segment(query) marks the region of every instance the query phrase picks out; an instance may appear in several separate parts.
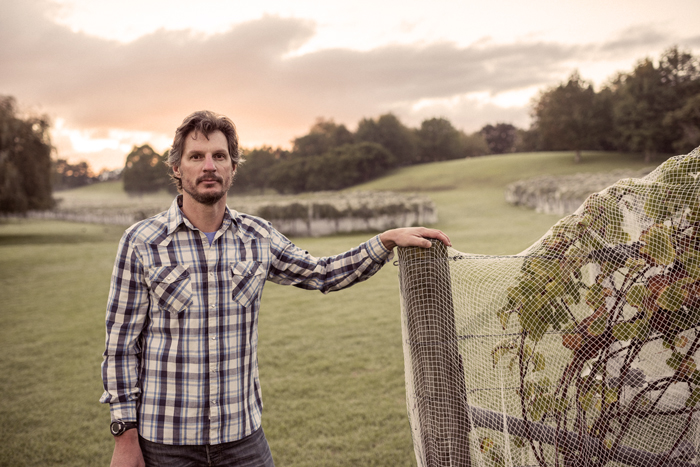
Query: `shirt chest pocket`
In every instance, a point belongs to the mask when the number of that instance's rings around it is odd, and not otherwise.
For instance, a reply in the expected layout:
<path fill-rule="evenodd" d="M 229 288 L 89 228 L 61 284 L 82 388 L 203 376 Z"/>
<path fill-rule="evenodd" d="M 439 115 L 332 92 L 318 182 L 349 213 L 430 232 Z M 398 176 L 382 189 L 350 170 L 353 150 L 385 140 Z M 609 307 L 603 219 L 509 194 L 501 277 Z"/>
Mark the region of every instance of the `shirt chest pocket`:
<path fill-rule="evenodd" d="M 181 265 L 165 266 L 151 269 L 149 276 L 151 292 L 159 309 L 168 311 L 173 314 L 179 313 L 187 309 L 193 303 L 191 280 L 190 275 L 186 267 Z"/>
<path fill-rule="evenodd" d="M 264 269 L 259 261 L 239 261 L 230 265 L 232 277 L 232 300 L 244 307 L 250 307 L 260 296 L 263 288 L 265 277 Z"/>

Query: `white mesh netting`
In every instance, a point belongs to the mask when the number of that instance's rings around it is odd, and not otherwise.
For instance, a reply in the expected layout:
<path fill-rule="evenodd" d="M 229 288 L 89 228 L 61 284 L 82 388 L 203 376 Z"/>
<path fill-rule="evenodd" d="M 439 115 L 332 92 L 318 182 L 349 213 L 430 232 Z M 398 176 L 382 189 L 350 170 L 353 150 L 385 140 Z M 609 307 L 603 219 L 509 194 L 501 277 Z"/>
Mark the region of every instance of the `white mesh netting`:
<path fill-rule="evenodd" d="M 400 248 L 399 257 L 408 410 L 417 461 L 420 466 L 504 466 L 697 465 L 700 436 L 700 372 L 697 367 L 700 338 L 700 148 L 687 155 L 671 158 L 643 179 L 626 179 L 590 197 L 575 213 L 560 220 L 547 234 L 527 250 L 515 256 L 489 256 L 466 254 L 435 243 L 431 249 Z"/>

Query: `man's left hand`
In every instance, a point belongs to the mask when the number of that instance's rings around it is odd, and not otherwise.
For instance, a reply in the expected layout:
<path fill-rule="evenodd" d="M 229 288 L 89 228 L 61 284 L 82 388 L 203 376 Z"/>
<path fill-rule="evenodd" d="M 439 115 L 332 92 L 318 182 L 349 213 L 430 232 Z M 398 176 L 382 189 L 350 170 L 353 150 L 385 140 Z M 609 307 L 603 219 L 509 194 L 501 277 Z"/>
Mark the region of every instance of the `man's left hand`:
<path fill-rule="evenodd" d="M 402 247 L 415 246 L 428 248 L 432 245 L 429 239 L 437 239 L 447 246 L 451 246 L 451 243 L 446 234 L 439 230 L 420 227 L 413 227 L 409 228 L 404 228 L 394 229 L 386 231 L 380 235 L 380 239 L 385 247 L 390 250 L 397 246 Z"/>

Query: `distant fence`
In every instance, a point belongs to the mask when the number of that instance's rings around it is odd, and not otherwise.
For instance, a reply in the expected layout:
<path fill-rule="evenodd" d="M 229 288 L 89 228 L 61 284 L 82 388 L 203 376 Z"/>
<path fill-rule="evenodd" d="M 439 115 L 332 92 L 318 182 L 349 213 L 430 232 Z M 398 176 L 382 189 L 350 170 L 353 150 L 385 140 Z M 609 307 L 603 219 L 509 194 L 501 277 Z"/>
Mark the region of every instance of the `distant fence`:
<path fill-rule="evenodd" d="M 406 226 L 435 224 L 438 219 L 437 209 L 431 199 L 420 195 L 379 192 L 323 193 L 301 196 L 236 197 L 235 209 L 269 220 L 280 232 L 290 236 L 318 236 L 365 231 L 377 231 Z M 30 211 L 22 217 L 102 224 L 130 225 L 168 209 L 168 205 L 145 204 L 123 205 L 97 205 L 72 201 L 68 203 L 60 203 L 58 208 L 46 211 Z"/>

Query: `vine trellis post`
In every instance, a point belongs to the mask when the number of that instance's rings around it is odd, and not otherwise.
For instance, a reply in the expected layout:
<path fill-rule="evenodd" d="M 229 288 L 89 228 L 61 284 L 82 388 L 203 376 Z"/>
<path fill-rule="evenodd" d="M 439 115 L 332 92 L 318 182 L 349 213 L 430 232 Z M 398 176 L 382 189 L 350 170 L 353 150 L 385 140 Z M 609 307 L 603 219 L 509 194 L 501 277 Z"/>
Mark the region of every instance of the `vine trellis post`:
<path fill-rule="evenodd" d="M 468 432 L 470 427 L 463 365 L 459 350 L 451 288 L 449 261 L 446 246 L 434 240 L 431 248 L 408 247 L 398 249 L 400 283 L 405 309 L 411 360 L 417 387 L 422 388 L 416 398 L 421 438 L 427 467 L 447 466 L 454 467 L 471 467 L 471 461 Z"/>

